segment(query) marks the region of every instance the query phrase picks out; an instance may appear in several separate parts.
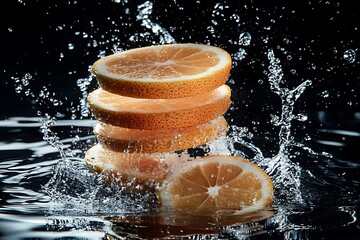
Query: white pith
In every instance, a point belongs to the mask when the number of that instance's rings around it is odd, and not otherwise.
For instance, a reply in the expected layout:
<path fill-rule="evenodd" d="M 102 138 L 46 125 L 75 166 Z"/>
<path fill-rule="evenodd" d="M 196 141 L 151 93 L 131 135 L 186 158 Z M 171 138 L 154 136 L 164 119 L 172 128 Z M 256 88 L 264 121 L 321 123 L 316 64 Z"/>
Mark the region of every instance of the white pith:
<path fill-rule="evenodd" d="M 210 186 L 208 189 L 208 193 L 210 197 L 214 197 L 218 196 L 220 188 L 222 187 L 220 186 Z"/>

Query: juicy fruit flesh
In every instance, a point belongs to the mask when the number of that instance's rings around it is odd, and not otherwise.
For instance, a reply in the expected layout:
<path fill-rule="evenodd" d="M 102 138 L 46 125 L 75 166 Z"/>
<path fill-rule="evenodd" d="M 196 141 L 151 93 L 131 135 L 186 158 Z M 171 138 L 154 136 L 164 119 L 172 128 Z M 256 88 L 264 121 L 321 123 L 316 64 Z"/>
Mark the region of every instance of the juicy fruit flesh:
<path fill-rule="evenodd" d="M 93 65 L 91 69 L 97 79 L 100 86 L 105 90 L 113 93 L 136 98 L 157 99 L 169 99 L 193 96 L 205 93 L 213 90 L 221 85 L 225 84 L 230 74 L 232 63 L 230 54 L 223 49 L 213 46 L 201 44 L 189 44 L 168 44 L 144 47 L 132 49 L 106 56 L 96 61 Z"/>
<path fill-rule="evenodd" d="M 162 79 L 196 75 L 207 71 L 209 67 L 215 66 L 220 60 L 215 53 L 195 48 L 189 48 L 169 47 L 165 49 L 134 51 L 128 52 L 108 61 L 106 65 L 106 70 L 111 73 L 137 79 L 142 78 Z"/>
<path fill-rule="evenodd" d="M 246 172 L 241 168 L 235 165 L 215 162 L 211 162 L 203 165 L 199 165 L 183 173 L 172 182 L 168 192 L 173 196 L 173 204 L 175 207 L 200 210 L 217 209 L 241 209 L 247 206 L 251 206 L 262 197 L 262 191 L 261 193 L 262 184 L 259 178 L 252 172 Z"/>
<path fill-rule="evenodd" d="M 204 135 L 206 130 L 210 129 L 214 126 L 218 132 L 224 129 L 223 125 L 227 127 L 227 121 L 222 117 L 218 118 L 204 124 L 194 126 L 186 128 L 178 129 L 169 129 L 153 130 L 137 129 L 133 129 L 118 127 L 107 124 L 101 122 L 97 123 L 94 127 L 94 132 L 99 135 L 105 136 L 111 139 L 138 140 L 146 140 L 163 138 L 167 137 L 171 138 L 175 138 L 188 133 L 192 133 L 196 131 L 201 131 Z"/>
<path fill-rule="evenodd" d="M 96 171 L 101 173 L 114 174 L 121 176 L 125 179 L 121 179 L 125 181 L 136 179 L 145 183 L 151 181 L 160 182 L 164 178 L 168 168 L 168 164 L 160 159 L 160 155 L 155 154 L 151 155 L 143 154 L 132 154 L 120 152 L 115 152 L 105 148 L 99 144 L 97 144 L 89 149 L 86 154 L 86 161 L 89 166 Z"/>
<path fill-rule="evenodd" d="M 130 111 L 135 112 L 137 111 L 154 113 L 157 112 L 172 112 L 170 111 L 189 109 L 199 106 L 207 104 L 210 102 L 215 101 L 223 96 L 230 95 L 230 88 L 226 85 L 224 85 L 210 92 L 203 94 L 195 96 L 183 98 L 169 99 L 145 99 L 128 97 L 115 94 L 99 89 L 96 90 L 92 93 L 98 94 L 98 98 L 101 99 L 101 103 L 113 108 L 119 111 Z"/>
<path fill-rule="evenodd" d="M 156 153 L 169 152 L 188 149 L 189 148 L 194 148 L 212 141 L 225 135 L 228 129 L 228 124 L 224 117 L 219 117 L 207 123 L 180 129 L 166 129 L 154 130 L 134 129 L 118 127 L 100 122 L 94 126 L 94 132 L 99 142 L 108 148 L 117 151 L 122 151 L 145 153 Z"/>

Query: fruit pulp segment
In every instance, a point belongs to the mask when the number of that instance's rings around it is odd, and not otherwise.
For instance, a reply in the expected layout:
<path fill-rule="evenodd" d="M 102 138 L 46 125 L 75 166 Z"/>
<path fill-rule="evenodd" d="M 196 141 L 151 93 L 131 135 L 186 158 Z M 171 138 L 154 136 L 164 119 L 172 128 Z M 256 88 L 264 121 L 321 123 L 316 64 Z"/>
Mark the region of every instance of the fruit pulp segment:
<path fill-rule="evenodd" d="M 171 194 L 175 196 L 173 200 L 175 206 L 179 207 L 194 208 L 199 210 L 204 209 L 212 209 L 216 208 L 229 209 L 240 209 L 246 206 L 250 206 L 256 203 L 262 196 L 261 190 L 262 184 L 253 172 L 243 172 L 242 168 L 238 166 L 230 164 L 223 164 L 214 162 L 210 162 L 205 164 L 196 166 L 180 175 L 171 185 L 169 189 Z"/>
<path fill-rule="evenodd" d="M 114 74 L 135 78 L 152 78 L 156 79 L 171 78 L 185 76 L 189 76 L 199 74 L 208 70 L 208 68 L 215 66 L 220 60 L 215 53 L 194 48 L 181 48 L 171 47 L 173 48 L 138 51 L 131 51 L 124 54 L 120 54 L 112 59 L 108 60 L 106 64 L 106 70 Z"/>

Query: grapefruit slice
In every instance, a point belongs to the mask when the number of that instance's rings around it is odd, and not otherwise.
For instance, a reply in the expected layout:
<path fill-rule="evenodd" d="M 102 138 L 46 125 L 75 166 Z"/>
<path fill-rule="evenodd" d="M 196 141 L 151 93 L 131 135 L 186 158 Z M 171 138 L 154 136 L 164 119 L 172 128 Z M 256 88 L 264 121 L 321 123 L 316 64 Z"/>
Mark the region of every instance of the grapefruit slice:
<path fill-rule="evenodd" d="M 226 120 L 222 116 L 207 123 L 195 126 L 179 129 L 147 130 L 117 127 L 100 122 L 94 126 L 94 132 L 101 144 L 115 151 L 142 152 L 146 153 L 153 152 L 167 152 L 187 149 L 188 148 L 193 148 L 199 146 L 216 139 L 226 134 L 228 127 Z"/>
<path fill-rule="evenodd" d="M 243 214 L 260 210 L 264 208 L 272 202 L 273 192 L 273 186 L 272 181 L 268 175 L 258 166 L 246 160 L 239 157 L 220 155 L 212 155 L 183 164 L 181 168 L 170 170 L 169 174 L 160 190 L 160 198 L 163 205 L 170 208 L 189 210 L 192 212 L 204 212 L 220 210 L 237 210 L 239 214 Z"/>
<path fill-rule="evenodd" d="M 214 119 L 225 113 L 228 109 L 231 103 L 231 89 L 226 85 L 222 85 L 214 90 L 203 94 L 189 97 L 172 99 L 147 99 L 127 97 L 111 93 L 100 88 L 90 93 L 88 97 L 88 102 L 94 116 L 99 120 L 105 123 L 120 127 L 151 130 L 170 129 L 176 129 L 199 125 Z"/>
<path fill-rule="evenodd" d="M 88 166 L 95 171 L 102 174 L 108 178 L 108 180 L 115 180 L 120 183 L 127 183 L 132 182 L 135 184 L 141 184 L 147 186 L 151 186 L 160 182 L 162 182 L 166 175 L 168 170 L 168 162 L 158 154 L 146 154 L 132 153 L 134 154 L 113 151 L 102 147 L 99 143 L 87 150 L 85 157 L 85 160 Z M 172 156 L 171 155 L 167 155 L 168 158 Z"/>
<path fill-rule="evenodd" d="M 218 47 L 200 44 L 168 44 L 138 48 L 116 53 L 102 58 L 96 61 L 92 67 L 92 71 L 103 89 L 116 94 L 139 98 L 181 98 L 205 93 L 214 89 L 224 84 L 228 79 L 232 63 L 231 57 L 228 52 Z"/>

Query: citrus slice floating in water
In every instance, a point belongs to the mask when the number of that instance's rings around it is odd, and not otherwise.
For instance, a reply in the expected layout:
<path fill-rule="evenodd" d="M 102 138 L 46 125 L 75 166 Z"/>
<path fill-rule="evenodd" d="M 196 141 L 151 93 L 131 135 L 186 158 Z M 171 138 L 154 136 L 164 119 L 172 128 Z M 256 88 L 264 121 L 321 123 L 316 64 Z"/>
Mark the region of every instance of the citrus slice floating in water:
<path fill-rule="evenodd" d="M 206 212 L 220 210 L 236 210 L 242 214 L 256 211 L 264 208 L 272 202 L 273 192 L 273 186 L 272 181 L 268 175 L 258 166 L 246 160 L 239 157 L 220 155 L 212 155 L 183 164 L 180 168 L 168 171 L 170 172 L 163 184 L 160 191 L 160 197 L 162 204 L 166 207 L 202 212 Z"/>
<path fill-rule="evenodd" d="M 105 148 L 101 144 L 97 144 L 87 150 L 85 157 L 86 164 L 93 170 L 104 175 L 110 179 L 108 180 L 114 180 L 122 184 L 132 182 L 136 184 L 151 185 L 162 182 L 166 176 L 169 168 L 169 164 L 174 161 L 172 158 L 178 159 L 176 154 L 168 154 L 164 155 L 158 154 L 150 154 L 130 153 L 118 152 Z"/>
<path fill-rule="evenodd" d="M 147 130 L 117 127 L 100 122 L 95 125 L 94 132 L 99 142 L 106 147 L 115 151 L 140 152 L 144 153 L 155 152 L 167 152 L 187 149 L 196 147 L 219 138 L 220 137 L 225 135 L 228 129 L 228 125 L 224 117 L 221 116 L 207 123 L 185 128 L 177 129 Z"/>
<path fill-rule="evenodd" d="M 199 44 L 166 44 L 154 46 L 138 48 L 116 53 L 102 58 L 96 61 L 92 66 L 92 70 L 102 88 L 113 93 L 138 98 L 181 98 L 201 94 L 212 90 L 224 84 L 228 79 L 232 63 L 231 57 L 228 52 L 220 48 L 214 46 Z"/>
<path fill-rule="evenodd" d="M 226 112 L 230 106 L 231 102 L 231 90 L 227 85 L 223 85 L 213 90 L 199 95 L 188 97 L 172 99 L 148 99 L 127 97 L 111 93 L 100 88 L 90 93 L 88 97 L 88 102 L 94 116 L 102 122 L 116 126 L 130 128 L 153 130 L 168 129 L 176 129 L 199 125 L 215 119 Z"/>

